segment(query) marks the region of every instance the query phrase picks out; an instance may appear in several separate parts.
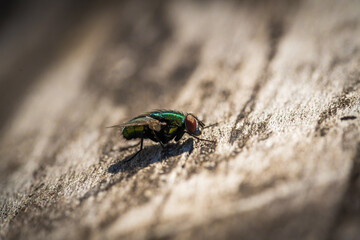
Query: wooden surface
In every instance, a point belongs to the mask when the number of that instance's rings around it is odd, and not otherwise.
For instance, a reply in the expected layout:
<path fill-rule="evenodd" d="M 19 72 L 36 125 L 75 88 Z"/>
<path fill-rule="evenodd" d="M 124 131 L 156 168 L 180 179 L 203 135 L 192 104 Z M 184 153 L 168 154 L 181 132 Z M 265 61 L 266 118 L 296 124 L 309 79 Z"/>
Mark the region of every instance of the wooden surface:
<path fill-rule="evenodd" d="M 0 236 L 4 239 L 247 239 L 360 239 L 360 1 L 299 1 L 166 1 L 162 2 L 138 1 L 103 4 L 74 3 L 67 1 L 55 4 L 40 1 L 9 7 L 9 14 L 2 17 L 0 50 Z M 216 144 L 201 142 L 185 137 L 179 144 L 171 143 L 164 149 L 148 140 L 140 155 L 128 163 L 122 162 L 136 152 L 138 148 L 126 148 L 137 142 L 125 142 L 117 132 L 104 127 L 127 120 L 137 114 L 159 108 L 166 108 L 192 112 L 206 123 L 219 125 L 204 130 L 202 137 L 217 140 Z"/>

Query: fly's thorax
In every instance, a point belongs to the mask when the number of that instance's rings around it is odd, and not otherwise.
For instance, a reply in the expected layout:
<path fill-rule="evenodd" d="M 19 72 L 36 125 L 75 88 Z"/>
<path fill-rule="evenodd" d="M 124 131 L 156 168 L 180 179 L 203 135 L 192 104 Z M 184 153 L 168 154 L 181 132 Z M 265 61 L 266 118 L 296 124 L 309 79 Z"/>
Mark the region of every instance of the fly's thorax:
<path fill-rule="evenodd" d="M 157 112 L 154 112 L 150 113 L 150 117 L 157 119 L 161 121 L 165 121 L 172 125 L 175 125 L 180 126 L 183 124 L 185 116 L 181 112 L 169 111 L 161 111 Z"/>
<path fill-rule="evenodd" d="M 191 133 L 189 134 L 197 136 L 201 135 L 201 132 L 200 127 L 204 126 L 203 125 L 203 123 L 197 119 L 194 115 L 190 114 L 187 114 L 185 118 L 185 127 L 188 133 Z"/>

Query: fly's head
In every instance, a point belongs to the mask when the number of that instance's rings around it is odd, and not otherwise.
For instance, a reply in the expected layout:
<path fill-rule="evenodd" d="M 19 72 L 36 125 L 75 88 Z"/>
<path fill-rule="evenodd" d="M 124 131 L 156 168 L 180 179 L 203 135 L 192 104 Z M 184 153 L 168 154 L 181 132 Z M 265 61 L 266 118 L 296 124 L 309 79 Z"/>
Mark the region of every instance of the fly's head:
<path fill-rule="evenodd" d="M 199 129 L 204 127 L 204 123 L 200 121 L 197 117 L 190 113 L 188 113 L 185 118 L 185 126 L 186 130 L 190 135 L 197 136 L 201 135 L 201 130 L 202 129 Z"/>

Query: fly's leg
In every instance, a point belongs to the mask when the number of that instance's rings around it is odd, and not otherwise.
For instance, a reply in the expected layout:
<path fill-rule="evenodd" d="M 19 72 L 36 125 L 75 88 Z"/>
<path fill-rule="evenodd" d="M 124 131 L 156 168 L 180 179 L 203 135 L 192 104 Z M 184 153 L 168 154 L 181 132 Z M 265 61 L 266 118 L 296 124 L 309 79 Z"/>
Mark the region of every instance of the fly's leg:
<path fill-rule="evenodd" d="M 140 150 L 133 155 L 132 157 L 125 161 L 123 162 L 128 162 L 134 158 L 142 151 L 143 147 L 143 138 L 141 138 L 141 140 L 139 144 L 140 144 Z"/>
<path fill-rule="evenodd" d="M 175 141 L 178 142 L 183 136 L 185 132 L 184 131 L 180 133 L 175 137 Z"/>
<path fill-rule="evenodd" d="M 162 148 L 165 148 L 165 146 L 158 137 L 155 133 L 153 129 L 152 132 L 155 138 L 160 144 Z"/>
<path fill-rule="evenodd" d="M 208 125 L 203 127 L 203 129 L 210 128 L 218 125 L 218 123 L 213 123 L 215 124 Z"/>
<path fill-rule="evenodd" d="M 163 150 L 165 147 L 165 146 L 160 140 L 159 142 Z"/>
<path fill-rule="evenodd" d="M 214 143 L 216 143 L 216 141 L 205 139 L 200 138 L 196 136 L 192 135 L 191 134 L 187 132 L 189 135 L 198 140 L 203 141 Z"/>

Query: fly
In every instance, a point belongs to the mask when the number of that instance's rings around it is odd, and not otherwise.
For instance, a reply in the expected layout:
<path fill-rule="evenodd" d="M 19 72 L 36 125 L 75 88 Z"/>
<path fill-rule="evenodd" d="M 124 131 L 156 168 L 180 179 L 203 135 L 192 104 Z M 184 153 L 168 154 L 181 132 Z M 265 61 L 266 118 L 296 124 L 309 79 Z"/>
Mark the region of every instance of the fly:
<path fill-rule="evenodd" d="M 109 128 L 118 128 L 122 129 L 122 134 L 124 138 L 128 140 L 140 138 L 140 150 L 137 152 L 129 159 L 126 162 L 131 160 L 141 152 L 143 148 L 143 139 L 149 139 L 155 142 L 159 142 L 162 147 L 163 147 L 171 140 L 179 141 L 185 133 L 200 141 L 215 142 L 215 141 L 199 138 L 201 131 L 206 125 L 194 115 L 190 113 L 185 113 L 169 110 L 159 110 L 140 115 L 127 122 L 117 125 L 112 126 Z"/>

